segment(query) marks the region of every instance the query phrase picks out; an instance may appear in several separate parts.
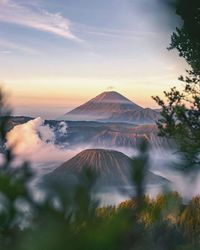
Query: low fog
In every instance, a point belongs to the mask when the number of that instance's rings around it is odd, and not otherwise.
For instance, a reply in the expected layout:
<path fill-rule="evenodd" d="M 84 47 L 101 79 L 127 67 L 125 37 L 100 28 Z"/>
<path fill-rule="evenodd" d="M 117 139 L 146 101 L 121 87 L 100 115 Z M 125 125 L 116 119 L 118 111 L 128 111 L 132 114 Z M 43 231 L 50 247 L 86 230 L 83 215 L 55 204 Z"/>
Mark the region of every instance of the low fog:
<path fill-rule="evenodd" d="M 60 146 L 55 144 L 56 136 L 55 130 L 48 125 L 45 125 L 45 121 L 39 117 L 24 124 L 16 126 L 7 134 L 7 147 L 12 147 L 18 161 L 28 160 L 38 175 L 41 176 L 51 171 L 83 150 L 96 147 L 93 145 L 80 145 L 74 149 L 68 145 Z M 186 201 L 196 195 L 200 194 L 200 175 L 198 171 L 185 175 L 180 171 L 173 169 L 173 167 L 178 161 L 178 157 L 174 152 L 165 150 L 158 151 L 151 148 L 150 153 L 150 168 L 152 172 L 169 180 L 170 185 L 166 187 L 179 192 Z M 131 157 L 137 156 L 137 150 L 132 148 L 115 148 L 117 147 L 110 148 L 102 147 L 105 149 L 111 149 L 119 151 Z M 60 122 L 58 130 L 61 133 L 67 136 L 68 130 L 68 126 L 66 122 Z M 161 191 L 159 186 L 157 187 L 153 187 L 147 186 L 147 193 L 154 196 Z M 118 193 L 113 191 L 112 196 L 117 202 L 127 198 L 127 195 Z M 110 194 L 105 194 L 103 199 L 106 203 Z M 2 161 L 2 157 L 0 157 L 0 161 Z"/>

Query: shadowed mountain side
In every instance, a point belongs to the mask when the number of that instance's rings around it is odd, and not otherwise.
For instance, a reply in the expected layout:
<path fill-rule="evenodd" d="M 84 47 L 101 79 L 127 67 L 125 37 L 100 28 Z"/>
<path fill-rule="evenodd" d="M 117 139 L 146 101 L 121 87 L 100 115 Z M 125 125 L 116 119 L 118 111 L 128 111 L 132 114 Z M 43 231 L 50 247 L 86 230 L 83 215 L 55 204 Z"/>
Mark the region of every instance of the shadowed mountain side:
<path fill-rule="evenodd" d="M 174 143 L 171 140 L 158 136 L 158 130 L 157 126 L 152 124 L 144 125 L 123 124 L 113 123 L 88 122 L 75 122 L 69 121 L 71 122 L 67 122 L 68 126 L 68 131 L 67 136 L 60 135 L 62 136 L 57 135 L 58 143 L 63 143 L 67 142 L 69 145 L 73 146 L 85 144 L 90 145 L 96 147 L 128 147 L 137 148 L 138 142 L 143 138 L 147 139 L 149 143 L 151 148 L 158 150 L 162 150 L 171 149 L 174 147 Z"/>
<path fill-rule="evenodd" d="M 109 129 L 105 130 L 93 137 L 91 141 L 96 145 L 107 146 L 114 147 L 112 146 L 121 147 L 128 147 L 137 148 L 139 143 L 140 143 L 141 139 L 146 139 L 149 143 L 151 148 L 154 149 L 169 149 L 173 147 L 173 143 L 172 141 L 162 137 L 157 136 L 158 131 L 156 126 L 154 125 L 140 125 L 135 127 L 129 128 L 125 130 Z"/>
<path fill-rule="evenodd" d="M 60 129 L 60 121 L 51 120 L 47 120 L 43 123 L 50 127 L 55 134 L 55 143 L 60 146 L 65 147 L 75 147 L 84 145 L 89 146 L 93 148 L 100 148 L 104 147 L 108 148 L 123 147 L 130 147 L 134 149 L 137 148 L 138 142 L 140 142 L 141 138 L 145 138 L 149 143 L 151 148 L 160 151 L 160 153 L 164 153 L 165 150 L 174 148 L 174 143 L 172 140 L 162 137 L 158 137 L 158 127 L 154 124 L 148 124 L 138 125 L 126 123 L 97 122 L 93 121 L 88 122 L 84 121 L 66 121 L 67 130 L 64 134 Z M 23 124 L 29 121 L 34 118 L 24 117 L 11 117 L 10 128 L 9 126 L 8 131 L 17 125 Z M 1 147 L 4 145 L 0 145 Z"/>
<path fill-rule="evenodd" d="M 114 91 L 110 91 L 108 92 L 104 92 L 82 105 L 67 113 L 62 117 L 60 119 L 76 121 L 93 121 L 116 122 L 126 122 L 142 124 L 147 123 L 155 123 L 159 116 L 158 112 L 155 111 L 149 108 L 145 109 L 136 104 L 120 94 Z"/>
<path fill-rule="evenodd" d="M 23 116 L 10 116 L 10 120 L 7 128 L 8 131 L 12 129 L 14 127 L 18 125 L 24 124 L 25 123 L 35 118 Z"/>
<path fill-rule="evenodd" d="M 130 188 L 132 185 L 131 177 L 131 173 L 132 163 L 131 159 L 122 153 L 117 151 L 112 150 L 96 149 L 89 149 L 83 151 L 68 161 L 66 162 L 49 174 L 46 176 L 57 181 L 61 181 L 70 180 L 71 182 L 75 181 L 77 176 L 80 176 L 84 169 L 88 168 L 95 172 L 98 177 L 96 182 L 95 189 L 99 191 L 104 190 L 111 188 Z M 148 171 L 146 178 L 147 183 L 153 185 L 161 185 L 167 182 L 167 180 Z"/>

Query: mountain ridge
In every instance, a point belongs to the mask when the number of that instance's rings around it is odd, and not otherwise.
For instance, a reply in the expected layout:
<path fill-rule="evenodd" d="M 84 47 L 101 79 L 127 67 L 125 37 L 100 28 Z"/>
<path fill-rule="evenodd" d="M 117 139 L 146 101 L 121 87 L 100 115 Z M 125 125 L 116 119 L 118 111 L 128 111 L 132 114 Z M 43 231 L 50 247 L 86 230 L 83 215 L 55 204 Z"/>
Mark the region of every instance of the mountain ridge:
<path fill-rule="evenodd" d="M 104 149 L 98 148 L 100 149 L 87 149 L 82 151 L 72 158 L 66 162 L 49 174 L 50 177 L 55 179 L 58 181 L 75 180 L 76 177 L 81 175 L 84 169 L 88 168 L 97 173 L 98 178 L 95 185 L 97 189 L 110 188 L 110 187 L 119 188 L 130 188 L 133 184 L 131 178 L 132 164 L 132 160 L 127 156 L 121 152 L 114 150 L 110 150 Z M 157 184 L 162 184 L 167 180 L 163 178 L 149 171 L 148 171 L 146 176 L 146 180 L 148 184 L 152 185 Z"/>
<path fill-rule="evenodd" d="M 127 122 L 143 124 L 146 123 L 155 123 L 159 115 L 157 112 L 149 108 L 144 108 L 138 105 L 119 93 L 115 91 L 107 91 L 100 94 L 83 104 L 72 110 L 64 115 L 63 120 L 82 121 L 82 120 L 87 121 L 93 121 L 116 122 Z"/>

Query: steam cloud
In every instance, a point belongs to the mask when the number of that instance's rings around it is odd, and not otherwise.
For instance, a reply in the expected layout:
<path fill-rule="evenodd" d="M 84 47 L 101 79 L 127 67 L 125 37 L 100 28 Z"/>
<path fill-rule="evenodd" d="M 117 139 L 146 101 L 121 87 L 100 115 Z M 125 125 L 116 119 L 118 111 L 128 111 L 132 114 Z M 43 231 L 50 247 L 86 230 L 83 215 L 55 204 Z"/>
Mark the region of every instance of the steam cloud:
<path fill-rule="evenodd" d="M 35 163 L 40 162 L 63 162 L 67 160 L 77 152 L 70 150 L 62 149 L 54 144 L 55 142 L 55 134 L 53 129 L 48 126 L 50 125 L 44 125 L 44 120 L 39 117 L 24 124 L 16 126 L 7 134 L 7 147 L 12 147 L 16 156 L 23 160 L 28 160 Z M 67 124 L 61 123 L 59 128 L 60 133 L 67 134 Z"/>
<path fill-rule="evenodd" d="M 61 123 L 60 121 L 59 128 L 59 132 L 63 134 L 63 135 L 67 135 L 67 131 L 68 127 L 66 122 L 62 121 Z"/>

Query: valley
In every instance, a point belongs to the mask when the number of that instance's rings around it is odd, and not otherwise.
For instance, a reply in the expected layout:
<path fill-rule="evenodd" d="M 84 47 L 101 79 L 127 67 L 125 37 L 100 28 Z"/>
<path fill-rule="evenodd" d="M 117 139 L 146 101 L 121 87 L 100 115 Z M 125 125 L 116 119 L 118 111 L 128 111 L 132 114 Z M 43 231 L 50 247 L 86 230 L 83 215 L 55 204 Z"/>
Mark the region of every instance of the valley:
<path fill-rule="evenodd" d="M 41 177 L 49 176 L 51 180 L 55 179 L 59 182 L 73 182 L 86 167 L 90 167 L 94 173 L 98 173 L 98 179 L 94 187 L 96 195 L 100 195 L 102 200 L 110 193 L 111 197 L 113 192 L 119 196 L 123 189 L 123 196 L 133 195 L 134 185 L 131 180 L 131 158 L 137 157 L 139 144 L 144 140 L 148 142 L 150 159 L 149 166 L 149 170 L 146 181 L 147 187 L 147 193 L 154 195 L 160 191 L 164 185 L 171 183 L 171 171 L 167 172 L 169 165 L 169 158 L 172 157 L 173 147 L 175 151 L 175 146 L 172 140 L 158 136 L 158 129 L 155 120 L 159 118 L 159 112 L 149 109 L 144 109 L 118 93 L 113 91 L 102 93 L 88 102 L 70 112 L 61 119 L 49 120 L 43 120 L 42 118 L 18 117 L 11 117 L 9 132 L 9 138 L 16 138 L 19 144 L 16 152 L 19 158 L 23 159 L 24 156 L 31 161 L 33 166 L 37 173 L 37 180 L 40 182 Z M 71 114 L 76 114 L 76 120 L 71 118 Z M 90 119 L 86 119 L 85 114 L 90 114 Z M 27 142 L 24 132 L 30 137 Z M 111 203 L 116 202 L 111 199 Z"/>

